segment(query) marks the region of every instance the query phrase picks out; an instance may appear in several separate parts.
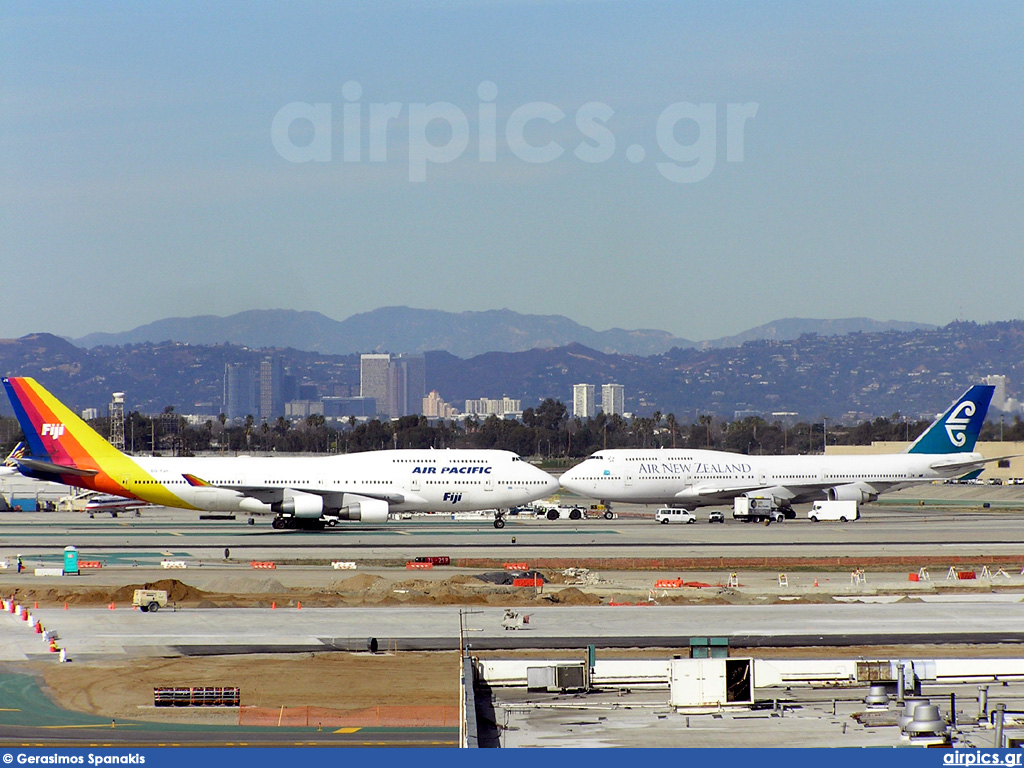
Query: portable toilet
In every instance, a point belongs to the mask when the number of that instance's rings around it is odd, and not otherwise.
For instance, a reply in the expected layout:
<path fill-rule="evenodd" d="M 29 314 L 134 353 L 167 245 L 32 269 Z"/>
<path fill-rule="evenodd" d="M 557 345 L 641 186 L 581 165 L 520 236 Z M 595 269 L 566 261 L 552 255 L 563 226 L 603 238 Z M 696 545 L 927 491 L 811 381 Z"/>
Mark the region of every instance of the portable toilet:
<path fill-rule="evenodd" d="M 63 575 L 80 575 L 78 560 L 78 551 L 76 547 L 72 546 L 68 546 L 64 548 Z"/>

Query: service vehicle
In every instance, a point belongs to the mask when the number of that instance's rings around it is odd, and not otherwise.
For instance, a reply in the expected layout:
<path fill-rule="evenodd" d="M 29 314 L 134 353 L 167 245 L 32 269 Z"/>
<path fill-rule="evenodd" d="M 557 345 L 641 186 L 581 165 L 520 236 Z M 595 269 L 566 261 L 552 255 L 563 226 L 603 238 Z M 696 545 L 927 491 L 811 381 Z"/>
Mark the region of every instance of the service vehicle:
<path fill-rule="evenodd" d="M 807 514 L 808 519 L 815 522 L 824 521 L 833 521 L 846 522 L 859 519 L 860 515 L 858 501 L 815 501 Z"/>
<path fill-rule="evenodd" d="M 708 513 L 708 523 L 725 523 L 725 517 L 723 512 L 719 510 L 714 510 Z"/>
<path fill-rule="evenodd" d="M 609 506 L 602 504 L 593 504 L 588 506 L 578 503 L 566 503 L 554 500 L 536 502 L 532 505 L 535 516 L 539 519 L 555 520 L 562 519 L 576 520 L 602 518 L 610 520 L 616 517 Z"/>
<path fill-rule="evenodd" d="M 537 518 L 542 518 L 550 520 L 564 519 L 577 520 L 585 519 L 585 508 L 581 505 L 572 505 L 550 504 L 539 503 L 535 505 Z"/>
<path fill-rule="evenodd" d="M 139 608 L 141 612 L 156 612 L 161 608 L 167 606 L 168 600 L 168 593 L 164 590 L 158 590 L 136 589 L 134 592 L 132 605 Z"/>
<path fill-rule="evenodd" d="M 683 509 L 673 508 L 663 508 L 656 511 L 655 519 L 662 524 L 667 524 L 671 522 L 675 522 L 691 524 L 696 522 L 696 517 L 691 511 Z"/>
<path fill-rule="evenodd" d="M 749 496 L 739 496 L 734 499 L 733 518 L 747 522 L 760 522 L 764 521 L 777 522 L 782 522 L 786 519 L 795 517 L 795 513 L 790 509 L 783 508 L 775 502 L 774 498 Z"/>

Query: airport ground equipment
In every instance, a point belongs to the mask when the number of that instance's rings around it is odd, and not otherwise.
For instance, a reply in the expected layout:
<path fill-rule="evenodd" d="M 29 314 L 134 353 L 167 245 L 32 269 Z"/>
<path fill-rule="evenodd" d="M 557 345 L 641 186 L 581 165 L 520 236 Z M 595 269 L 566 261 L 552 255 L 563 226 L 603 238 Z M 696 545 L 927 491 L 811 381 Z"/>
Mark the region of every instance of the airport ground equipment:
<path fill-rule="evenodd" d="M 502 622 L 503 629 L 508 630 L 515 630 L 522 629 L 524 625 L 529 624 L 529 614 L 521 614 L 511 609 L 506 609 Z"/>
<path fill-rule="evenodd" d="M 583 506 L 580 505 L 542 504 L 535 505 L 537 519 L 557 520 L 559 519 L 580 520 L 584 519 L 588 516 Z"/>
<path fill-rule="evenodd" d="M 167 606 L 168 600 L 168 593 L 164 590 L 156 590 L 136 589 L 133 595 L 133 606 L 138 608 L 143 612 L 156 612 L 161 608 Z"/>
<path fill-rule="evenodd" d="M 663 508 L 656 511 L 655 520 L 662 524 L 667 524 L 673 522 L 691 524 L 696 522 L 696 518 L 694 514 L 688 510 L 677 508 Z"/>
<path fill-rule="evenodd" d="M 808 519 L 814 522 L 825 521 L 833 521 L 846 522 L 860 519 L 859 506 L 858 501 L 815 501 L 807 514 Z"/>
<path fill-rule="evenodd" d="M 791 509 L 787 509 L 781 505 L 772 497 L 749 496 L 739 496 L 734 499 L 734 508 L 733 515 L 734 519 L 750 522 L 782 522 L 795 516 Z"/>

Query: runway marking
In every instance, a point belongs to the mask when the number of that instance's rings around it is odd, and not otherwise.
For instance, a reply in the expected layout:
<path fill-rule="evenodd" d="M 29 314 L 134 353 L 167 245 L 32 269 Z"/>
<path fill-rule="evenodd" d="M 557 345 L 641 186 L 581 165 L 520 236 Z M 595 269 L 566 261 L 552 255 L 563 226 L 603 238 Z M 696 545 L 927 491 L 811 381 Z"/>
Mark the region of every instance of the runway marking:
<path fill-rule="evenodd" d="M 350 734 L 355 733 L 363 729 L 361 727 L 344 727 L 333 731 L 333 733 L 340 734 Z"/>
<path fill-rule="evenodd" d="M 17 708 L 0 708 L 0 711 L 7 712 L 18 712 L 22 711 L 21 709 Z"/>
<path fill-rule="evenodd" d="M 132 727 L 139 727 L 139 724 L 125 723 L 114 726 L 98 723 L 99 724 L 77 725 L 61 725 L 39 726 L 43 729 L 50 729 L 54 730 L 59 729 L 98 729 L 109 728 L 122 729 Z"/>

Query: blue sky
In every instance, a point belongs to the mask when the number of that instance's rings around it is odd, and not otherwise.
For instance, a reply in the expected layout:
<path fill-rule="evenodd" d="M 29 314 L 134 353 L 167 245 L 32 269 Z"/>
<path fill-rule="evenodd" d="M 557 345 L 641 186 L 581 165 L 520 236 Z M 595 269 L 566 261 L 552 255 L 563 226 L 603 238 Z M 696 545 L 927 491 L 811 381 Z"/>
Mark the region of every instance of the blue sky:
<path fill-rule="evenodd" d="M 1019 3 L 835 3 L 395 2 L 261 4 L 5 3 L 0 9 L 0 242 L 6 303 L 0 338 L 44 331 L 70 336 L 122 330 L 165 317 L 274 308 L 313 309 L 338 319 L 387 305 L 565 315 L 595 328 L 658 328 L 695 341 L 727 335 L 782 317 L 867 317 L 937 323 L 1021 319 L 1024 278 L 1024 6 Z M 370 115 L 390 110 L 397 116 L 383 129 Z M 275 117 L 286 126 L 274 141 Z"/>

